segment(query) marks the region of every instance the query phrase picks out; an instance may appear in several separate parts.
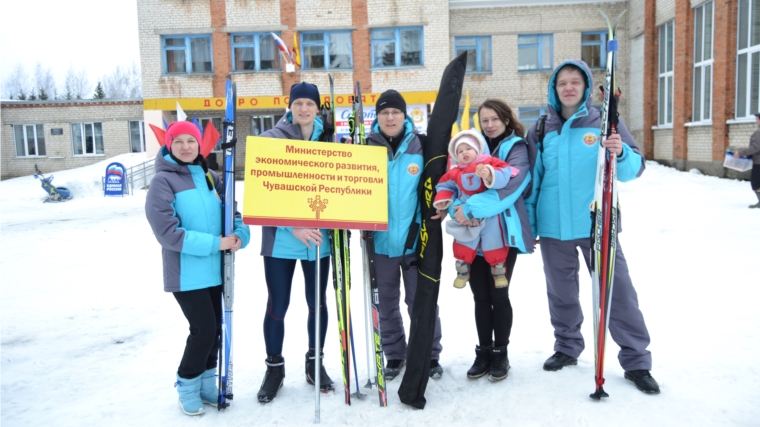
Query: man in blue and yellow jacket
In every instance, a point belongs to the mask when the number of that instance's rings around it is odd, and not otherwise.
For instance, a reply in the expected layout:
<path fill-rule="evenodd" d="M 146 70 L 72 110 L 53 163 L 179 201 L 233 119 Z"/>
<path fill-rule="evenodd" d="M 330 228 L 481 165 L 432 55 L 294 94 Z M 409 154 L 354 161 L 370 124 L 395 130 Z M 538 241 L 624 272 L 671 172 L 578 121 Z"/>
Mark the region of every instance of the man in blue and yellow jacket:
<path fill-rule="evenodd" d="M 580 268 L 577 250 L 581 250 L 588 268 L 589 263 L 591 219 L 589 208 L 594 198 L 596 165 L 600 135 L 600 111 L 591 106 L 593 82 L 591 72 L 584 61 L 570 60 L 559 65 L 550 79 L 548 91 L 548 116 L 546 120 L 543 141 L 539 141 L 535 124 L 528 133 L 528 141 L 540 145 L 539 154 L 535 167 L 533 193 L 526 203 L 532 220 L 533 234 L 540 237 L 540 245 L 546 279 L 551 320 L 555 337 L 554 354 L 544 364 L 544 370 L 555 371 L 569 365 L 576 365 L 578 357 L 584 348 L 584 341 L 580 330 L 583 318 L 579 297 L 578 275 Z M 647 349 L 650 339 L 630 276 L 622 248 L 618 242 L 615 263 L 615 273 L 609 321 L 610 335 L 620 347 L 618 358 L 626 377 L 645 393 L 659 393 L 659 386 L 650 373 L 652 362 L 651 354 Z M 645 161 L 626 126 L 621 119 L 616 133 L 601 142 L 608 150 L 617 154 L 617 177 L 622 183 L 639 177 L 645 168 Z"/>
<path fill-rule="evenodd" d="M 372 125 L 372 132 L 368 138 L 368 145 L 387 147 L 388 153 L 388 232 L 375 232 L 375 261 L 380 302 L 380 322 L 382 345 L 387 361 L 385 379 L 390 380 L 398 376 L 405 363 L 407 345 L 403 322 L 400 312 L 400 281 L 403 274 L 405 293 L 404 301 L 411 316 L 417 284 L 416 239 L 412 245 L 406 245 L 412 223 L 421 224 L 421 215 L 418 209 L 418 186 L 422 173 L 423 163 L 422 146 L 411 119 L 406 113 L 406 104 L 401 94 L 394 90 L 389 90 L 382 93 L 376 104 L 376 118 Z M 441 350 L 441 321 L 437 317 L 431 356 L 430 377 L 436 379 L 440 378 L 443 371 L 438 361 Z M 405 264 L 409 269 L 401 269 Z"/>

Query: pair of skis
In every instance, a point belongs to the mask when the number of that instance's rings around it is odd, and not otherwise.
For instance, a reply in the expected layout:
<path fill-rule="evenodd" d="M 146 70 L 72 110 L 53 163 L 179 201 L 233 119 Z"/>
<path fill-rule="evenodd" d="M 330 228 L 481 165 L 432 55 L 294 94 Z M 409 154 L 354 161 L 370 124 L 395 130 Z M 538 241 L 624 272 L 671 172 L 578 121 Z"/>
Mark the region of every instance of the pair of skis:
<path fill-rule="evenodd" d="M 591 247 L 590 252 L 594 317 L 595 383 L 595 392 L 589 396 L 596 400 L 610 396 L 603 390 L 604 378 L 604 360 L 606 339 L 613 288 L 614 271 L 617 241 L 618 203 L 616 168 L 616 154 L 609 151 L 601 144 L 601 140 L 615 133 L 618 122 L 617 99 L 614 94 L 615 80 L 615 62 L 618 43 L 616 36 L 617 26 L 625 11 L 620 14 L 613 24 L 605 13 L 599 10 L 607 23 L 608 31 L 606 75 L 604 90 L 604 98 L 601 114 L 600 140 L 595 181 L 594 199 L 591 212 L 592 220 Z"/>
<path fill-rule="evenodd" d="M 356 381 L 356 396 L 360 398 L 364 397 L 359 388 L 353 339 L 350 305 L 350 271 L 349 230 L 334 229 L 330 232 L 333 276 L 338 316 L 339 338 L 342 366 L 341 371 L 345 393 L 345 402 L 350 405 L 352 394 L 350 388 L 350 356 L 353 356 Z M 374 233 L 370 231 L 361 232 L 364 269 L 365 301 L 365 324 L 372 325 L 372 342 L 371 353 L 368 347 L 368 373 L 376 372 L 375 380 L 378 390 L 380 406 L 388 406 L 383 371 L 383 355 L 380 337 L 379 314 L 379 301 L 374 264 Z M 352 112 L 349 118 L 349 131 L 354 144 L 366 145 L 360 84 L 356 81 Z M 330 93 L 330 104 L 323 106 L 322 115 L 335 132 L 335 101 L 333 76 L 329 75 Z M 373 383 L 370 377 L 365 387 L 371 388 Z M 334 134 L 327 139 L 334 143 Z"/>
<path fill-rule="evenodd" d="M 223 285 L 222 304 L 222 334 L 220 342 L 218 363 L 219 367 L 218 385 L 219 391 L 217 409 L 222 410 L 231 404 L 227 401 L 233 399 L 232 326 L 232 316 L 234 297 L 234 252 L 225 249 L 222 258 Z M 236 104 L 236 86 L 228 79 L 226 83 L 226 101 L 223 137 L 224 141 L 221 146 L 224 158 L 223 180 L 224 188 L 224 193 L 221 198 L 223 208 L 222 227 L 224 237 L 233 234 L 236 208 L 235 195 L 235 147 L 237 140 L 237 135 L 235 126 Z"/>

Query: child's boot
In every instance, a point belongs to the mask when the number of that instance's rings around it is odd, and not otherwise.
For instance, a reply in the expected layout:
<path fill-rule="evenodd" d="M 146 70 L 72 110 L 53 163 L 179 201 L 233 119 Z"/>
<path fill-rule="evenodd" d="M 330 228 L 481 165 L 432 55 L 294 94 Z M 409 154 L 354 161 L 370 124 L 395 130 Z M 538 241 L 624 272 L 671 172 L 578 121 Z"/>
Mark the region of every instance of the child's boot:
<path fill-rule="evenodd" d="M 504 263 L 499 263 L 491 267 L 492 274 L 494 278 L 495 286 L 497 288 L 503 288 L 508 286 L 508 281 L 506 277 L 506 268 Z"/>
<path fill-rule="evenodd" d="M 177 382 L 175 383 L 179 396 L 179 405 L 183 412 L 188 415 L 200 415 L 205 411 L 203 402 L 200 395 L 201 381 L 201 375 L 198 376 L 192 379 L 186 379 L 181 377 L 177 373 Z"/>
<path fill-rule="evenodd" d="M 453 286 L 459 289 L 464 288 L 469 279 L 470 275 L 470 265 L 463 261 L 457 260 L 455 264 L 457 273 L 457 276 L 454 282 Z"/>

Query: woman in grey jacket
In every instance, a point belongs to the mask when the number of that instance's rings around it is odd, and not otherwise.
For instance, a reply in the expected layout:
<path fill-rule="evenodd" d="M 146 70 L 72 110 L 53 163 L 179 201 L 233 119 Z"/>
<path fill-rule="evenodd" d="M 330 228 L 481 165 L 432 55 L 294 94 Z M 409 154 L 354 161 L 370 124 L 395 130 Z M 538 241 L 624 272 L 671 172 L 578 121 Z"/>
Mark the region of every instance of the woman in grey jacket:
<path fill-rule="evenodd" d="M 176 374 L 180 408 L 188 415 L 198 415 L 204 412 L 204 402 L 216 406 L 218 391 L 216 380 L 217 357 L 221 332 L 221 298 L 222 290 L 221 251 L 229 249 L 235 251 L 248 244 L 250 238 L 249 227 L 244 225 L 238 212 L 235 219 L 234 234 L 222 236 L 222 206 L 218 195 L 224 191 L 223 183 L 216 173 L 208 169 L 200 150 L 201 140 L 200 129 L 193 123 L 181 121 L 172 123 L 166 130 L 164 144 L 155 160 L 156 174 L 151 182 L 145 205 L 146 215 L 155 236 L 162 248 L 164 290 L 173 294 L 189 323 L 190 330 L 183 356 Z"/>

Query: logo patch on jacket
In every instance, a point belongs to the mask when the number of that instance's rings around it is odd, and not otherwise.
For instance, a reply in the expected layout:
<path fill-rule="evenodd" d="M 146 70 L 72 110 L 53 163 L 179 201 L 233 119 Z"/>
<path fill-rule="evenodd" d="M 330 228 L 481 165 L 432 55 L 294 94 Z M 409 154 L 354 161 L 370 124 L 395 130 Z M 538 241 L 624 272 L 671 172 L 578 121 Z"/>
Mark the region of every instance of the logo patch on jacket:
<path fill-rule="evenodd" d="M 598 136 L 593 132 L 588 132 L 582 138 L 584 143 L 588 146 L 593 146 L 598 140 Z"/>
<path fill-rule="evenodd" d="M 407 167 L 407 171 L 410 175 L 415 176 L 420 172 L 420 166 L 415 163 L 410 163 Z"/>

